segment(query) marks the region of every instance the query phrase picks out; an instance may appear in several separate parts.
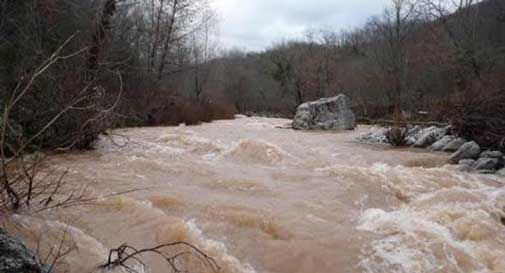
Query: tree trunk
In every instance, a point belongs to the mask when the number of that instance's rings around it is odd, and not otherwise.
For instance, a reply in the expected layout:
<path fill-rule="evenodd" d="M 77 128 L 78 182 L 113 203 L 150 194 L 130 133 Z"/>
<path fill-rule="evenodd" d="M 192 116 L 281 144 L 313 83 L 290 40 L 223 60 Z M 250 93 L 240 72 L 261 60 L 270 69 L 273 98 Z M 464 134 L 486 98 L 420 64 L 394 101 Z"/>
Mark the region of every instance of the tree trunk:
<path fill-rule="evenodd" d="M 92 43 L 88 53 L 87 64 L 86 66 L 87 70 L 87 80 L 90 81 L 94 80 L 99 67 L 99 63 L 106 45 L 106 41 L 107 35 L 111 29 L 111 20 L 116 10 L 116 0 L 105 0 L 101 17 L 97 26 L 95 32 L 92 37 Z"/>
<path fill-rule="evenodd" d="M 156 25 L 155 29 L 154 38 L 150 54 L 150 58 L 148 66 L 148 71 L 150 72 L 154 69 L 155 63 L 155 59 L 157 54 L 159 41 L 160 37 L 160 24 L 161 16 L 163 9 L 164 0 L 160 0 L 160 6 L 157 13 L 156 21 Z M 154 3 L 151 4 L 154 6 Z"/>
<path fill-rule="evenodd" d="M 167 57 L 170 49 L 170 44 L 172 39 L 172 35 L 174 27 L 175 22 L 175 18 L 178 12 L 178 0 L 173 0 L 172 13 L 171 19 L 170 20 L 169 27 L 167 32 L 167 36 L 164 42 L 164 46 L 158 69 L 158 80 L 159 82 L 162 78 L 163 74 Z"/>

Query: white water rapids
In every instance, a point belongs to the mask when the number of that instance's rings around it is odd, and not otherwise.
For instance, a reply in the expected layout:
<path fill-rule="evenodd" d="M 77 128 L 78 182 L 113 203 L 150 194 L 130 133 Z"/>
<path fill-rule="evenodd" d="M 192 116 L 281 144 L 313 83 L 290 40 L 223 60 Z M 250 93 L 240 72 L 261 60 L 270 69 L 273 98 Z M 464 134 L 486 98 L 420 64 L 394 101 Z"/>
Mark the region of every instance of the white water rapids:
<path fill-rule="evenodd" d="M 60 268 L 73 273 L 102 272 L 95 267 L 106 261 L 108 249 L 126 242 L 140 248 L 180 240 L 191 242 L 216 259 L 223 272 L 294 273 L 322 272 L 407 273 L 441 272 L 468 273 L 505 273 L 505 225 L 501 222 L 505 214 L 505 177 L 461 173 L 445 163 L 447 155 L 412 149 L 394 149 L 384 146 L 360 144 L 354 140 L 360 134 L 374 128 L 360 127 L 354 132 L 304 132 L 276 128 L 287 124 L 290 120 L 240 117 L 235 120 L 220 121 L 193 127 L 136 128 L 115 130 L 114 142 L 123 144 L 128 138 L 127 146 L 121 147 L 113 144 L 110 138 L 102 138 L 95 151 L 53 156 L 49 163 L 49 169 L 70 170 L 66 180 L 74 186 L 87 185 L 96 197 L 134 189 L 144 189 L 124 195 L 104 198 L 92 205 L 51 211 L 39 217 L 17 216 L 16 220 L 24 234 L 34 244 L 36 238 L 56 236 L 66 225 L 76 250 L 68 255 Z M 166 263 L 154 257 L 145 257 L 146 267 L 138 271 L 157 273 L 167 272 Z M 191 272 L 206 272 L 203 266 L 192 260 L 184 260 Z"/>

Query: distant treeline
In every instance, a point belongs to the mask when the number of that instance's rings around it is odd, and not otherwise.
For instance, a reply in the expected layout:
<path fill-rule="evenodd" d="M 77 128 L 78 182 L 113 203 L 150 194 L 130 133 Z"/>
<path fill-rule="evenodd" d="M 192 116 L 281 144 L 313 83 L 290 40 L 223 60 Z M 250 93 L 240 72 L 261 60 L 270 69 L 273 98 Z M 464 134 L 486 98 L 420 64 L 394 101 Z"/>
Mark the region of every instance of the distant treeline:
<path fill-rule="evenodd" d="M 249 53 L 233 50 L 207 63 L 200 70 L 200 88 L 205 91 L 192 92 L 194 86 L 187 84 L 176 89 L 181 94 L 213 96 L 223 96 L 230 100 L 239 112 L 273 113 L 291 117 L 299 103 L 344 92 L 352 97 L 359 116 L 367 118 L 382 118 L 402 112 L 404 117 L 433 119 L 446 122 L 449 116 L 450 105 L 461 104 L 466 100 L 473 100 L 503 91 L 505 86 L 505 2 L 500 0 L 472 1 L 394 0 L 381 16 L 370 18 L 365 26 L 350 31 L 336 32 L 330 29 L 308 31 L 304 40 L 280 42 L 262 53 Z"/>
<path fill-rule="evenodd" d="M 459 124 L 487 124 L 478 120 L 494 119 L 492 127 L 496 127 L 497 112 L 505 103 L 499 99 L 505 91 L 505 2 L 501 0 L 473 0 L 455 1 L 433 0 L 393 0 L 382 15 L 372 18 L 361 28 L 340 32 L 329 29 L 307 31 L 305 39 L 280 42 L 263 52 L 251 53 L 235 50 L 219 53 L 215 37 L 216 17 L 207 0 L 0 0 L 0 86 L 1 128 L 5 133 L 6 149 L 12 151 L 28 142 L 35 147 L 45 146 L 66 149 L 88 146 L 102 132 L 108 128 L 126 126 L 190 124 L 224 118 L 232 118 L 235 113 L 256 113 L 291 117 L 300 103 L 341 93 L 351 95 L 358 117 L 371 119 L 382 118 L 428 119 Z"/>

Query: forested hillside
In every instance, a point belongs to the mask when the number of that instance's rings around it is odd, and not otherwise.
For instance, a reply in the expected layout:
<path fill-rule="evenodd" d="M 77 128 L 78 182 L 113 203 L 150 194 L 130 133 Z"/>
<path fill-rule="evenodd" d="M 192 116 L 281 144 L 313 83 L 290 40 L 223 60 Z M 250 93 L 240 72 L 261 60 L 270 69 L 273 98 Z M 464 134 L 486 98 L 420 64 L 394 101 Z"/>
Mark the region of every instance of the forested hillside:
<path fill-rule="evenodd" d="M 328 28 L 307 31 L 306 38 L 298 41 L 281 41 L 262 53 L 251 53 L 232 51 L 206 65 L 206 70 L 211 72 L 201 76 L 206 79 L 204 87 L 207 94 L 223 93 L 231 100 L 240 112 L 257 112 L 280 113 L 286 116 L 292 115 L 297 105 L 303 102 L 343 92 L 353 97 L 356 108 L 362 117 L 380 118 L 393 113 L 395 108 L 414 114 L 418 111 L 429 111 L 434 119 L 443 119 L 448 104 L 459 103 L 458 99 L 488 96 L 503 89 L 505 65 L 505 4 L 501 1 L 490 0 L 477 3 L 473 1 L 462 1 L 460 5 L 443 6 L 444 1 L 418 1 L 413 3 L 406 1 L 394 1 L 382 15 L 372 18 L 361 28 L 340 32 Z M 179 91 L 192 95 L 191 90 L 186 88 Z"/>
<path fill-rule="evenodd" d="M 114 126 L 191 124 L 218 118 L 230 118 L 236 113 L 253 113 L 292 117 L 297 106 L 303 102 L 346 92 L 353 98 L 355 111 L 361 119 L 401 118 L 445 121 L 465 115 L 460 111 L 473 112 L 483 108 L 493 112 L 503 108 L 503 97 L 505 61 L 505 4 L 499 0 L 449 2 L 434 0 L 393 0 L 381 15 L 369 19 L 367 24 L 359 28 L 343 31 L 330 28 L 307 30 L 304 40 L 280 40 L 264 52 L 247 52 L 221 49 L 215 35 L 218 28 L 218 20 L 208 2 L 201 0 L 118 1 L 2 0 L 0 21 L 0 81 L 2 105 L 15 104 L 7 108 L 12 121 L 7 139 L 37 135 L 37 145 L 65 147 L 85 147 L 103 130 Z M 55 123 L 46 130 L 47 123 Z M 492 96 L 491 103 L 485 100 Z"/>

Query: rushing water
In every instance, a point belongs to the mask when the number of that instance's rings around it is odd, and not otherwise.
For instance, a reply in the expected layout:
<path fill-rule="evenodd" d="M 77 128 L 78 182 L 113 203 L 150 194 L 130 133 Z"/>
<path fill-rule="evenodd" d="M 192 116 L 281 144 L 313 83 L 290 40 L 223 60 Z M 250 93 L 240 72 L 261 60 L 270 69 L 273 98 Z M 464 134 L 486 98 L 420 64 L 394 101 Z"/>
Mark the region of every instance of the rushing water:
<path fill-rule="evenodd" d="M 191 242 L 215 258 L 223 272 L 277 272 L 281 273 L 336 272 L 402 273 L 441 272 L 505 272 L 505 227 L 501 222 L 505 214 L 505 179 L 494 176 L 461 173 L 445 163 L 447 155 L 412 149 L 393 149 L 382 146 L 361 144 L 353 141 L 358 135 L 374 128 L 362 127 L 353 132 L 307 132 L 279 129 L 289 120 L 242 117 L 232 121 L 220 121 L 193 127 L 141 128 L 117 130 L 113 138 L 102 138 L 95 151 L 55 156 L 50 161 L 51 169 L 70 170 L 67 179 L 72 185 L 87 185 L 95 196 L 104 196 L 133 189 L 142 189 L 125 195 L 104 198 L 92 205 L 45 213 L 42 219 L 24 216 L 17 217 L 17 222 L 35 239 L 37 233 L 47 240 L 66 227 L 68 236 L 74 241 L 76 250 L 67 256 L 66 265 L 70 273 L 97 272 L 96 266 L 105 261 L 108 250 L 125 242 L 137 247 L 147 247 L 179 240 Z M 153 257 L 144 257 L 147 265 L 145 272 L 167 272 L 165 263 Z M 205 272 L 197 262 L 188 260 L 190 272 Z"/>

